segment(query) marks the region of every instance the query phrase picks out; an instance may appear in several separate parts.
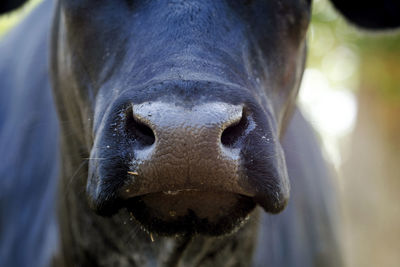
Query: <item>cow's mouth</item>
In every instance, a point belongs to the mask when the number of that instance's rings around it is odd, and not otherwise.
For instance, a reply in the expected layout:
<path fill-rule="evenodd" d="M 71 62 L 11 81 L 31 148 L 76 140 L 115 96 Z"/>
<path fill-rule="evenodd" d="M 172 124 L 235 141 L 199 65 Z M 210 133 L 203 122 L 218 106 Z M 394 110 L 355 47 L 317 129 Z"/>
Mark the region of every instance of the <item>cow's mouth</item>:
<path fill-rule="evenodd" d="M 167 191 L 147 194 L 127 199 L 125 205 L 131 215 L 151 233 L 156 233 L 162 235 L 191 234 L 196 234 L 219 235 L 231 233 L 241 226 L 255 206 L 255 203 L 252 198 L 243 195 L 227 192 L 214 192 L 191 190 L 180 190 L 178 191 Z"/>

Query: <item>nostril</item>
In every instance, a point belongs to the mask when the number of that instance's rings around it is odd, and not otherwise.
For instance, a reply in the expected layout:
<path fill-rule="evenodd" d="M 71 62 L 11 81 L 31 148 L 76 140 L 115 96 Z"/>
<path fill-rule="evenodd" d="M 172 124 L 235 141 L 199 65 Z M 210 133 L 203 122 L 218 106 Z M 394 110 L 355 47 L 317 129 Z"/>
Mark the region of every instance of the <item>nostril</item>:
<path fill-rule="evenodd" d="M 240 120 L 235 122 L 226 128 L 223 132 L 221 136 L 221 143 L 225 146 L 229 147 L 233 147 L 237 145 L 242 138 L 244 137 L 246 129 L 248 128 L 248 122 L 247 115 L 245 109 L 243 109 L 242 114 L 242 116 Z"/>
<path fill-rule="evenodd" d="M 148 126 L 144 123 L 139 120 L 134 114 L 130 113 L 126 120 L 126 131 L 128 134 L 128 138 L 134 142 L 138 147 L 142 148 L 147 146 L 151 146 L 155 141 L 155 136 L 153 130 Z"/>

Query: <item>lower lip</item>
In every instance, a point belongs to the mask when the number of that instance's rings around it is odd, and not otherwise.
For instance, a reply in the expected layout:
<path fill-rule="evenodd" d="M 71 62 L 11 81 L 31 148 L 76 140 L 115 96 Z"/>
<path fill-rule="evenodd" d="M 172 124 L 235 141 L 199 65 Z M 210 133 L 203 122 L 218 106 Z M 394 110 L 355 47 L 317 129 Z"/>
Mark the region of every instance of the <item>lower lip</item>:
<path fill-rule="evenodd" d="M 173 190 L 163 191 L 162 193 L 166 195 L 176 195 L 180 193 L 189 192 L 198 192 L 201 190 L 191 189 L 184 189 L 182 190 Z"/>
<path fill-rule="evenodd" d="M 188 213 L 193 212 L 200 218 L 214 219 L 225 216 L 233 211 L 232 210 L 244 200 L 248 201 L 249 198 L 241 195 L 228 192 L 210 192 L 188 189 L 183 190 L 166 191 L 147 194 L 134 198 L 143 204 L 147 208 L 150 215 L 163 220 L 170 220 L 172 219 L 186 216 Z"/>

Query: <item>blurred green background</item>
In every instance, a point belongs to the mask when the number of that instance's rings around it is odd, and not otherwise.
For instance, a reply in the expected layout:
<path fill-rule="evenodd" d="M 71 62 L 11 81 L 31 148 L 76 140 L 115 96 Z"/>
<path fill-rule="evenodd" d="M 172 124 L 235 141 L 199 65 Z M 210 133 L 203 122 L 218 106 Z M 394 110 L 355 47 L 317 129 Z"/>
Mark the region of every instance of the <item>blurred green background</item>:
<path fill-rule="evenodd" d="M 326 0 L 314 0 L 313 18 L 309 33 L 310 53 L 300 95 L 300 101 L 320 134 L 328 156 L 338 171 L 344 227 L 342 240 L 347 266 L 386 266 L 391 267 L 400 266 L 400 118 L 400 32 L 371 33 L 356 28 L 345 21 L 331 6 Z"/>
<path fill-rule="evenodd" d="M 335 11 L 327 0 L 314 0 L 312 22 L 308 33 L 309 51 L 308 61 L 299 97 L 300 104 L 319 134 L 325 150 L 327 159 L 331 161 L 338 173 L 338 183 L 340 190 L 343 227 L 342 238 L 345 260 L 348 266 L 374 266 L 396 267 L 400 266 L 400 120 L 400 32 L 371 33 L 358 29 L 348 23 Z M 4 34 L 42 0 L 31 0 L 27 5 L 16 11 L 0 18 L 0 36 Z"/>

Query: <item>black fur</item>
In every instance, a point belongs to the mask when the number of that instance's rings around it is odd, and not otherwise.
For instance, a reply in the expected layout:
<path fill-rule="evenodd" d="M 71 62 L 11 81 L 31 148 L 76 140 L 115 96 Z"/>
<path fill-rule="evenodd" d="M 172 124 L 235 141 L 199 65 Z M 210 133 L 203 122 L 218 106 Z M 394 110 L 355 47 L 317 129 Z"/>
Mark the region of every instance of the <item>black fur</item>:
<path fill-rule="evenodd" d="M 351 22 L 358 26 L 366 29 L 375 30 L 394 29 L 400 26 L 400 2 L 396 0 L 351 0 L 331 0 L 335 7 Z"/>
<path fill-rule="evenodd" d="M 2 0 L 0 4 L 0 14 L 3 14 L 14 10 L 15 9 L 16 9 L 23 5 L 28 0 Z"/>

